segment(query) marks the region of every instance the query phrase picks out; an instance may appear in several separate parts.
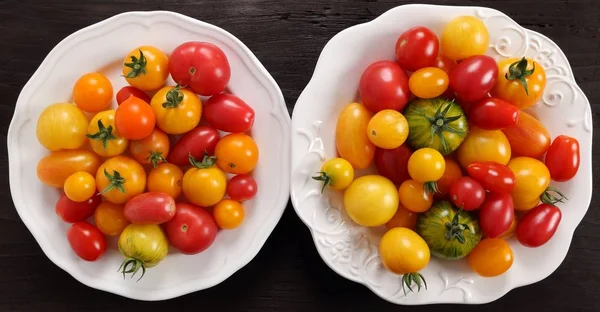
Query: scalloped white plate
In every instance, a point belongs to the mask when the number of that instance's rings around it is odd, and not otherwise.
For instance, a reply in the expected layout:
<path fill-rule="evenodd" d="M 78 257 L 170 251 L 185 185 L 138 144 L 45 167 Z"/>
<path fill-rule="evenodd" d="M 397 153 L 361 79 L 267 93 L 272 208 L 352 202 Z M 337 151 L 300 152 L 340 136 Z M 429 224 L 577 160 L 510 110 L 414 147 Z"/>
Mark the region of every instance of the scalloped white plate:
<path fill-rule="evenodd" d="M 323 49 L 311 79 L 296 103 L 292 120 L 292 202 L 298 215 L 310 229 L 318 252 L 328 266 L 343 277 L 365 285 L 380 297 L 393 303 L 408 305 L 443 303 L 485 303 L 496 300 L 514 288 L 538 282 L 551 274 L 565 258 L 575 229 L 582 219 L 590 204 L 592 188 L 591 160 L 592 120 L 589 102 L 576 83 L 566 57 L 557 45 L 541 34 L 525 29 L 501 12 L 489 8 L 424 5 L 415 4 L 395 7 L 370 22 L 348 28 L 334 36 Z M 561 134 L 573 136 L 579 140 L 581 149 L 581 164 L 577 176 L 568 183 L 556 184 L 571 200 L 560 206 L 564 216 L 555 235 L 546 245 L 536 249 L 524 248 L 513 239 L 509 241 L 515 255 L 515 262 L 508 272 L 499 277 L 484 279 L 471 272 L 465 261 L 444 261 L 434 258 L 422 273 L 427 279 L 429 290 L 405 295 L 401 288 L 401 277 L 387 271 L 380 263 L 377 248 L 379 240 L 384 232 L 382 228 L 368 229 L 357 225 L 345 214 L 339 193 L 330 192 L 320 195 L 320 185 L 310 178 L 320 167 L 324 160 L 336 156 L 334 137 L 336 120 L 343 107 L 355 100 L 362 71 L 372 62 L 383 59 L 394 60 L 394 46 L 399 35 L 410 27 L 421 25 L 429 27 L 439 35 L 443 27 L 450 19 L 460 15 L 473 15 L 482 19 L 489 30 L 491 38 L 488 54 L 498 59 L 510 56 L 528 56 L 543 64 L 547 74 L 547 87 L 542 100 L 531 111 L 548 127 L 552 137 Z"/>
<path fill-rule="evenodd" d="M 255 56 L 242 42 L 229 33 L 215 26 L 172 12 L 157 11 L 153 12 L 132 12 L 120 14 L 76 32 L 59 43 L 49 54 L 25 86 L 19 96 L 8 134 L 8 145 L 10 168 L 10 183 L 13 200 L 19 215 L 50 260 L 85 285 L 134 299 L 145 300 L 164 300 L 214 286 L 224 280 L 251 261 L 261 248 L 279 220 L 287 204 L 289 193 L 290 143 L 290 118 L 281 92 L 277 84 Z M 213 245 L 206 252 L 193 256 L 172 253 L 156 267 L 148 270 L 142 280 L 125 279 L 117 270 L 123 258 L 117 251 L 115 241 L 111 241 L 106 253 L 98 262 L 86 262 L 78 258 L 70 249 L 65 235 L 70 225 L 61 221 L 53 210 L 60 193 L 40 183 L 36 175 L 36 163 L 48 152 L 37 142 L 35 131 L 38 115 L 47 105 L 57 102 L 70 101 L 72 85 L 83 73 L 100 70 L 108 76 L 116 93 L 126 82 L 120 75 L 120 64 L 129 51 L 140 45 L 154 45 L 169 54 L 177 45 L 189 40 L 206 41 L 217 44 L 227 55 L 232 71 L 229 89 L 254 108 L 256 115 L 252 134 L 260 149 L 259 163 L 253 173 L 260 189 L 254 200 L 244 203 L 246 217 L 242 226 L 235 230 L 221 231 Z M 281 177 L 280 181 L 271 177 Z"/>

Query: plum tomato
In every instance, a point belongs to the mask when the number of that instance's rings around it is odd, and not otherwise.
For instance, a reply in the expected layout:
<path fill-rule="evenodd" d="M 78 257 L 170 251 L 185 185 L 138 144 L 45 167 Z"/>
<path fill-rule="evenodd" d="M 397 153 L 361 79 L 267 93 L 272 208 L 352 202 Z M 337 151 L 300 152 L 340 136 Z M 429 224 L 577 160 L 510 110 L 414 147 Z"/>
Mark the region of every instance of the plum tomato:
<path fill-rule="evenodd" d="M 467 168 L 468 175 L 476 180 L 488 191 L 496 193 L 510 193 L 513 189 L 515 185 L 515 175 L 509 167 L 492 161 L 476 162 L 470 164 Z"/>
<path fill-rule="evenodd" d="M 102 202 L 102 198 L 100 194 L 96 194 L 91 197 L 87 200 L 83 202 L 76 202 L 71 200 L 63 193 L 60 198 L 57 202 L 55 208 L 56 214 L 65 222 L 69 223 L 73 223 L 84 220 L 92 216 L 97 208 Z"/>
<path fill-rule="evenodd" d="M 526 213 L 517 225 L 516 234 L 518 240 L 523 246 L 530 247 L 538 247 L 543 245 L 552 238 L 558 227 L 562 217 L 561 211 L 556 206 L 548 204 L 540 204 Z"/>
<path fill-rule="evenodd" d="M 564 182 L 573 178 L 576 174 L 579 168 L 580 162 L 580 149 L 578 140 L 572 137 L 563 135 L 559 135 L 553 141 L 549 148 L 545 158 L 545 163 L 548 168 L 552 180 L 560 182 Z"/>
<path fill-rule="evenodd" d="M 515 126 L 518 120 L 520 112 L 518 108 L 505 101 L 491 97 L 489 98 L 485 98 L 470 105 L 467 115 L 469 120 L 473 125 L 485 130 L 499 130 L 510 127 Z"/>
<path fill-rule="evenodd" d="M 407 74 L 396 62 L 384 60 L 373 63 L 366 68 L 362 74 L 359 85 L 359 93 L 363 104 L 371 112 L 376 113 L 385 109 L 391 109 L 401 111 L 408 102 L 410 97 L 410 93 Z"/>
<path fill-rule="evenodd" d="M 258 186 L 255 180 L 251 175 L 247 174 L 240 174 L 233 177 L 228 181 L 226 191 L 228 196 L 232 199 L 238 201 L 244 201 L 252 199 L 256 194 L 258 190 Z"/>
<path fill-rule="evenodd" d="M 398 186 L 406 180 L 410 179 L 410 175 L 408 173 L 408 161 L 413 152 L 411 148 L 407 144 L 403 144 L 395 149 L 385 149 L 377 148 L 375 152 L 375 158 L 374 160 L 376 169 L 379 174 L 391 180 L 394 184 Z"/>
<path fill-rule="evenodd" d="M 158 192 L 146 192 L 132 197 L 125 205 L 124 210 L 124 214 L 127 220 L 135 224 L 161 224 L 170 220 L 175 214 L 175 202 L 173 198 L 166 193 Z"/>
<path fill-rule="evenodd" d="M 116 98 L 118 105 L 122 104 L 123 102 L 129 98 L 129 97 L 134 96 L 144 101 L 149 104 L 150 104 L 150 97 L 143 91 L 131 86 L 125 86 L 118 91 L 116 95 Z"/>
<path fill-rule="evenodd" d="M 476 209 L 480 207 L 483 203 L 485 199 L 486 195 L 485 189 L 475 180 L 468 176 L 464 176 L 454 182 L 449 191 L 451 201 L 459 208 L 461 208 L 467 211 L 471 211 Z"/>
<path fill-rule="evenodd" d="M 441 69 L 434 67 L 426 67 L 418 70 L 411 75 L 409 79 L 409 88 L 412 93 L 419 98 L 425 99 L 429 99 L 437 97 L 443 94 L 447 90 L 449 83 L 449 78 L 447 73 Z"/>
<path fill-rule="evenodd" d="M 218 230 L 217 225 L 211 214 L 201 207 L 186 203 L 180 202 L 176 204 L 176 214 L 171 220 L 164 224 L 166 234 L 171 245 L 184 254 L 190 255 L 199 253 L 210 247 L 214 241 Z"/>
<path fill-rule="evenodd" d="M 240 98 L 231 94 L 216 94 L 208 99 L 204 104 L 203 109 L 203 116 L 210 125 L 222 131 L 233 133 L 241 133 L 249 131 L 254 124 L 255 114 L 254 110 Z"/>
<path fill-rule="evenodd" d="M 219 131 L 213 127 L 209 126 L 198 126 L 182 136 L 171 149 L 168 158 L 167 157 L 168 162 L 180 166 L 189 165 L 189 155 L 192 155 L 196 159 L 201 159 L 206 152 L 210 156 L 214 155 L 215 149 L 220 137 Z"/>
<path fill-rule="evenodd" d="M 92 113 L 96 113 L 104 110 L 108 108 L 112 102 L 113 88 L 109 79 L 102 73 L 86 73 L 77 80 L 73 87 L 73 100 L 75 103 L 81 110 Z"/>
<path fill-rule="evenodd" d="M 505 233 L 511 226 L 514 220 L 514 207 L 512 198 L 509 193 L 488 193 L 481 207 L 479 215 L 479 221 L 482 232 L 487 237 L 491 237 L 493 238 L 498 237 Z"/>
<path fill-rule="evenodd" d="M 67 150 L 55 151 L 41 159 L 38 163 L 37 168 L 37 175 L 40 181 L 46 185 L 58 188 L 62 188 L 67 178 L 77 172 L 84 171 L 94 175 L 102 162 L 100 157 L 91 151 L 83 149 L 77 150 Z"/>
<path fill-rule="evenodd" d="M 422 26 L 418 26 L 409 29 L 402 33 L 397 40 L 395 48 L 396 60 L 403 69 L 414 72 L 419 69 L 433 65 L 438 54 L 439 46 L 439 42 L 435 33 L 428 28 Z"/>
<path fill-rule="evenodd" d="M 340 157 L 349 161 L 354 169 L 364 169 L 370 166 L 374 157 L 376 146 L 369 140 L 367 132 L 368 124 L 372 117 L 372 113 L 368 111 L 364 105 L 354 102 L 346 106 L 339 115 L 337 120 L 335 138 L 336 149 Z"/>
<path fill-rule="evenodd" d="M 452 72 L 449 77 L 450 86 L 459 102 L 473 103 L 486 97 L 494 85 L 498 72 L 498 68 L 495 61 L 492 57 L 485 55 L 474 55 L 460 62 Z"/>
<path fill-rule="evenodd" d="M 514 157 L 521 156 L 536 158 L 541 158 L 548 150 L 551 144 L 551 140 L 550 133 L 543 124 L 534 117 L 524 111 L 520 111 L 518 120 L 515 126 L 502 129 L 502 131 L 506 137 L 509 143 Z"/>
<path fill-rule="evenodd" d="M 80 221 L 73 224 L 70 228 L 67 233 L 68 242 L 75 253 L 82 259 L 88 261 L 96 261 L 103 255 L 106 249 L 106 241 L 104 235 L 96 227 L 85 221 Z"/>

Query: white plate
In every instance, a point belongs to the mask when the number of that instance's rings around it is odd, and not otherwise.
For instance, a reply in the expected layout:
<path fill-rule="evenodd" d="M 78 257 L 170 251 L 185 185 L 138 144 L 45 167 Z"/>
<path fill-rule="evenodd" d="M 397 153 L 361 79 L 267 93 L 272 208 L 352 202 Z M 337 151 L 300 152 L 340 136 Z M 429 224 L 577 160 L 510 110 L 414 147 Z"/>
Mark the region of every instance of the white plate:
<path fill-rule="evenodd" d="M 10 185 L 14 203 L 21 218 L 50 260 L 85 285 L 138 300 L 159 300 L 168 299 L 213 286 L 223 281 L 254 258 L 279 220 L 287 204 L 289 193 L 290 149 L 290 119 L 280 89 L 264 67 L 246 46 L 231 34 L 217 27 L 176 13 L 158 11 L 154 12 L 131 12 L 118 15 L 74 33 L 58 44 L 49 54 L 21 92 L 8 133 L 8 144 L 10 167 Z M 246 219 L 239 229 L 219 232 L 213 245 L 203 253 L 193 256 L 171 253 L 156 267 L 148 270 L 142 280 L 126 279 L 117 271 L 123 258 L 118 252 L 114 240 L 101 260 L 92 263 L 81 260 L 71 251 L 65 235 L 69 225 L 61 221 L 53 210 L 60 192 L 40 183 L 36 175 L 36 163 L 48 152 L 37 142 L 35 131 L 38 116 L 45 107 L 56 102 L 70 101 L 72 85 L 83 73 L 100 70 L 109 77 L 116 92 L 127 83 L 120 75 L 120 64 L 129 51 L 140 45 L 154 45 L 169 54 L 178 44 L 191 40 L 212 42 L 225 51 L 231 67 L 230 91 L 239 96 L 255 109 L 256 116 L 252 134 L 260 149 L 259 163 L 253 174 L 260 189 L 254 200 L 245 203 Z"/>
<path fill-rule="evenodd" d="M 576 84 L 567 59 L 556 44 L 541 34 L 525 29 L 501 12 L 489 8 L 422 5 L 406 5 L 393 8 L 372 21 L 348 28 L 331 39 L 322 51 L 312 78 L 297 101 L 292 120 L 292 202 L 297 213 L 311 231 L 317 250 L 326 264 L 343 277 L 365 285 L 379 296 L 393 303 L 406 305 L 444 303 L 485 303 L 498 299 L 513 288 L 534 283 L 547 277 L 561 264 L 567 253 L 575 229 L 582 219 L 590 203 L 592 187 L 591 159 L 592 121 L 589 102 Z M 329 191 L 321 197 L 319 183 L 310 179 L 325 160 L 336 156 L 334 137 L 336 120 L 343 107 L 356 99 L 360 75 L 369 64 L 377 60 L 386 59 L 394 60 L 394 46 L 399 35 L 410 27 L 421 25 L 429 27 L 439 35 L 443 27 L 450 19 L 460 15 L 474 15 L 483 20 L 490 32 L 491 40 L 487 54 L 497 58 L 528 55 L 544 66 L 547 74 L 547 86 L 543 99 L 532 110 L 548 129 L 553 137 L 563 133 L 579 139 L 581 150 L 581 164 L 577 176 L 568 183 L 556 184 L 571 200 L 560 206 L 564 216 L 555 235 L 546 245 L 536 249 L 524 248 L 513 239 L 509 241 L 515 255 L 515 262 L 509 271 L 500 277 L 484 279 L 471 272 L 465 261 L 444 261 L 434 258 L 422 273 L 427 279 L 429 290 L 405 295 L 401 288 L 401 277 L 387 271 L 380 265 L 377 248 L 383 229 L 365 229 L 352 222 L 345 213 L 339 195 Z"/>

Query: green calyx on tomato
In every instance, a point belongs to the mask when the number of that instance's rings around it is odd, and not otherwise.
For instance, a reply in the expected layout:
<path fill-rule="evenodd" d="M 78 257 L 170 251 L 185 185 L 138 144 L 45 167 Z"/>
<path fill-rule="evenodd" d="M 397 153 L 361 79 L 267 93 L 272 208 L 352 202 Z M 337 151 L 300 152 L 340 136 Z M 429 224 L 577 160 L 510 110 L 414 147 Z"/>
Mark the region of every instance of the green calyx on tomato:
<path fill-rule="evenodd" d="M 113 129 L 112 125 L 105 127 L 101 119 L 98 119 L 98 127 L 99 131 L 95 133 L 91 134 L 86 134 L 87 137 L 91 139 L 97 140 L 101 140 L 102 142 L 103 148 L 106 149 L 110 140 L 114 140 L 118 138 L 112 133 Z"/>
<path fill-rule="evenodd" d="M 527 82 L 526 77 L 530 76 L 534 73 L 535 69 L 535 62 L 533 62 L 533 67 L 531 70 L 527 70 L 528 60 L 524 57 L 516 62 L 512 63 L 509 67 L 509 72 L 504 75 L 507 80 L 519 80 L 523 86 L 527 95 L 529 95 Z"/>
<path fill-rule="evenodd" d="M 545 191 L 541 194 L 540 199 L 543 203 L 548 204 L 554 206 L 558 203 L 562 203 L 565 201 L 563 200 L 568 200 L 568 199 L 561 191 L 556 188 L 552 187 L 547 187 Z"/>
<path fill-rule="evenodd" d="M 466 242 L 465 238 L 463 234 L 464 231 L 469 230 L 469 224 L 463 224 L 459 223 L 459 216 L 463 210 L 461 208 L 458 213 L 455 214 L 451 222 L 446 222 L 445 225 L 446 229 L 445 237 L 447 240 L 451 240 L 456 239 L 460 244 L 464 244 Z"/>
<path fill-rule="evenodd" d="M 126 274 L 133 274 L 129 277 L 131 278 L 141 269 L 142 269 L 142 273 L 138 280 L 139 281 L 145 274 L 146 269 L 144 264 L 141 260 L 133 258 L 126 258 L 122 263 L 118 270 L 122 273 L 124 278 L 125 278 Z"/>
<path fill-rule="evenodd" d="M 325 189 L 332 181 L 331 182 L 331 178 L 327 173 L 320 171 L 322 172 L 317 172 L 318 176 L 315 176 L 311 178 L 317 181 L 322 181 L 323 183 L 321 193 L 323 193 Z"/>
<path fill-rule="evenodd" d="M 417 272 L 416 273 L 412 273 L 404 274 L 402 277 L 402 287 L 405 297 L 407 293 L 405 287 L 409 289 L 412 293 L 413 291 L 412 287 L 411 289 L 411 284 L 414 282 L 417 286 L 417 292 L 421 292 L 420 291 L 423 286 L 427 291 L 427 284 L 425 279 L 421 273 Z"/>
<path fill-rule="evenodd" d="M 169 90 L 166 94 L 166 102 L 162 103 L 162 107 L 165 108 L 177 108 L 184 98 L 184 95 L 182 91 L 181 93 L 181 87 L 179 83 L 175 86 L 175 87 Z"/>
<path fill-rule="evenodd" d="M 131 62 L 129 63 L 124 63 L 124 66 L 128 67 L 132 69 L 125 77 L 128 78 L 133 78 L 137 77 L 141 74 L 146 74 L 146 70 L 147 60 L 143 53 L 140 48 L 140 51 L 139 49 L 140 54 L 139 58 L 135 57 L 136 56 L 131 56 Z"/>
<path fill-rule="evenodd" d="M 188 157 L 191 165 L 199 169 L 204 169 L 209 168 L 215 165 L 217 159 L 216 156 L 209 156 L 206 152 L 203 159 L 200 163 L 195 159 L 191 153 L 190 153 Z"/>
<path fill-rule="evenodd" d="M 126 179 L 123 177 L 121 175 L 118 171 L 114 170 L 112 176 L 105 168 L 104 170 L 104 174 L 109 182 L 110 183 L 105 189 L 100 192 L 102 194 L 107 192 L 115 188 L 117 188 L 120 192 L 125 193 L 126 193 L 124 186 Z"/>
<path fill-rule="evenodd" d="M 153 168 L 155 168 L 157 167 L 159 163 L 165 163 L 168 161 L 162 156 L 163 152 L 161 152 L 151 151 L 149 156 L 148 157 L 148 162 L 152 164 Z"/>
<path fill-rule="evenodd" d="M 436 181 L 431 181 L 423 183 L 424 191 L 432 195 L 436 193 L 440 193 L 438 186 Z"/>

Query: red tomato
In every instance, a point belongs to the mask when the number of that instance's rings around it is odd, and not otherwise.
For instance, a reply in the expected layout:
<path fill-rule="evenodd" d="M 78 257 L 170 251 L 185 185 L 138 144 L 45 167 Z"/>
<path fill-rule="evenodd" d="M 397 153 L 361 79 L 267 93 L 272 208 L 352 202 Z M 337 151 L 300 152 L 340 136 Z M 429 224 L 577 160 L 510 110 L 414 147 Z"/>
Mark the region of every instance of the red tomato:
<path fill-rule="evenodd" d="M 492 98 L 485 98 L 470 105 L 467 115 L 470 123 L 482 129 L 489 130 L 500 130 L 509 127 L 515 126 L 518 120 L 520 111 L 517 107 L 507 102 L 500 99 L 491 97 Z"/>
<path fill-rule="evenodd" d="M 485 199 L 485 191 L 483 187 L 475 180 L 466 176 L 459 179 L 451 186 L 449 194 L 452 201 L 458 208 L 462 208 L 466 211 L 471 211 L 476 209 L 480 207 L 483 203 Z"/>
<path fill-rule="evenodd" d="M 115 127 L 120 134 L 127 139 L 132 140 L 139 140 L 151 134 L 155 126 L 156 118 L 155 120 L 155 115 L 150 105 L 136 97 L 130 97 L 120 104 L 116 110 L 115 115 Z"/>
<path fill-rule="evenodd" d="M 401 111 L 407 103 L 410 97 L 410 93 L 407 74 L 396 62 L 390 61 L 378 61 L 368 66 L 363 73 L 360 80 L 359 91 L 362 102 L 369 111 L 376 113 L 385 109 L 392 109 Z"/>
<path fill-rule="evenodd" d="M 476 162 L 472 163 L 467 167 L 467 171 L 470 176 L 481 184 L 487 191 L 498 193 L 510 193 L 513 189 L 516 182 L 514 173 L 508 166 L 493 162 Z"/>
<path fill-rule="evenodd" d="M 482 232 L 488 237 L 494 238 L 498 237 L 507 231 L 511 226 L 515 216 L 514 213 L 514 207 L 512 197 L 509 193 L 505 193 L 501 194 L 497 193 L 488 193 L 481 207 L 479 215 L 479 222 Z"/>
<path fill-rule="evenodd" d="M 517 238 L 522 245 L 528 247 L 538 247 L 544 244 L 554 235 L 562 217 L 561 211 L 555 206 L 547 204 L 541 204 L 526 213 L 517 225 L 516 234 Z"/>
<path fill-rule="evenodd" d="M 410 71 L 415 71 L 421 68 L 432 66 L 435 62 L 439 49 L 439 42 L 435 33 L 426 27 L 418 26 L 409 29 L 400 35 L 397 41 L 395 49 L 396 59 L 399 65 L 404 69 Z"/>
<path fill-rule="evenodd" d="M 226 87 L 229 82 L 230 76 L 230 68 L 228 60 L 224 52 L 218 46 L 205 42 L 187 42 L 176 47 L 170 56 L 169 63 L 169 71 L 174 81 L 189 88 L 196 93 L 206 96 L 214 95 L 222 92 Z"/>
<path fill-rule="evenodd" d="M 375 154 L 375 165 L 379 174 L 391 180 L 395 185 L 399 185 L 406 180 L 410 179 L 407 166 L 408 160 L 412 154 L 412 150 L 407 144 L 404 144 L 392 150 L 377 148 Z"/>
<path fill-rule="evenodd" d="M 498 71 L 498 67 L 495 61 L 492 57 L 484 55 L 474 55 L 460 62 L 450 75 L 450 86 L 457 98 L 461 102 L 472 103 L 485 98 L 495 84 Z"/>
<path fill-rule="evenodd" d="M 237 133 L 242 133 L 250 130 L 253 125 L 255 117 L 255 113 L 253 109 L 240 98 L 231 94 L 218 94 L 211 97 L 204 105 L 203 110 L 203 117 L 207 120 L 209 124 L 218 129 L 226 132 Z"/>
<path fill-rule="evenodd" d="M 227 184 L 227 193 L 232 200 L 239 201 L 243 201 L 251 199 L 256 195 L 258 188 L 257 183 L 251 175 L 247 174 L 239 174 L 230 179 Z"/>
<path fill-rule="evenodd" d="M 132 198 L 127 202 L 124 208 L 124 215 L 127 220 L 135 224 L 161 224 L 172 219 L 176 212 L 175 200 L 168 194 L 160 192 L 146 192 Z"/>
<path fill-rule="evenodd" d="M 76 202 L 71 200 L 63 193 L 60 198 L 56 204 L 55 209 L 57 215 L 60 216 L 63 221 L 69 223 L 73 223 L 78 221 L 82 221 L 92 216 L 95 210 L 103 200 L 100 194 L 96 194 L 86 201 L 82 202 Z"/>
<path fill-rule="evenodd" d="M 450 59 L 442 54 L 438 54 L 438 55 L 433 65 L 433 66 L 441 69 L 447 73 L 449 75 L 455 69 L 457 65 L 456 61 Z"/>
<path fill-rule="evenodd" d="M 164 225 L 166 234 L 171 245 L 180 251 L 181 253 L 190 255 L 199 253 L 210 247 L 215 240 L 218 228 L 211 214 L 201 207 L 186 203 L 176 203 L 176 215 L 168 222 Z"/>
<path fill-rule="evenodd" d="M 116 99 L 118 104 L 119 105 L 130 97 L 134 96 L 144 101 L 149 104 L 150 102 L 150 97 L 143 91 L 131 86 L 125 86 L 118 91 L 116 95 Z"/>
<path fill-rule="evenodd" d="M 67 238 L 70 245 L 74 252 L 82 259 L 88 261 L 94 261 L 104 254 L 106 247 L 106 241 L 104 236 L 99 229 L 89 223 L 84 221 L 80 221 L 73 224 L 67 232 Z"/>
<path fill-rule="evenodd" d="M 578 140 L 572 137 L 561 135 L 555 138 L 553 142 L 550 146 L 546 154 L 545 163 L 550 172 L 551 178 L 555 181 L 562 182 L 567 181 L 574 177 L 579 168 L 580 160 L 580 150 Z"/>
<path fill-rule="evenodd" d="M 180 138 L 170 151 L 168 158 L 168 162 L 180 166 L 189 165 L 189 157 L 190 153 L 195 159 L 202 159 L 206 151 L 210 155 L 214 155 L 215 148 L 220 138 L 218 130 L 210 126 L 198 126 Z"/>

